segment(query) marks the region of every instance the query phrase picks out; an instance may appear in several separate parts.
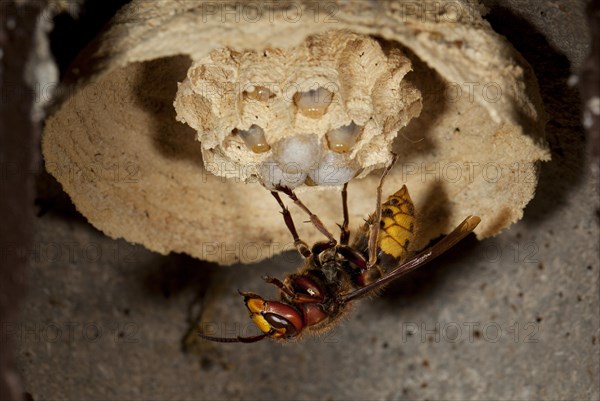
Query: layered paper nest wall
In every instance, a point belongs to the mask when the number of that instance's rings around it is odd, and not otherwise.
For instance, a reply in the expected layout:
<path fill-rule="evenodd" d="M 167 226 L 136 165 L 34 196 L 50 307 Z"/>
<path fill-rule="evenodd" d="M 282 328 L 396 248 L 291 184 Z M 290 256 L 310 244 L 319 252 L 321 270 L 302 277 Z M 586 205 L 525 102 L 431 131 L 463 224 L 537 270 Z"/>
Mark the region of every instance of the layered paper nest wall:
<path fill-rule="evenodd" d="M 422 94 L 422 112 L 401 130 L 390 145 L 400 158 L 385 182 L 384 197 L 406 184 L 416 206 L 419 224 L 415 249 L 452 228 L 470 214 L 481 215 L 482 222 L 475 232 L 479 239 L 495 235 L 521 218 L 524 208 L 534 195 L 539 161 L 550 159 L 544 138 L 545 116 L 532 69 L 504 38 L 495 33 L 471 2 L 443 1 L 417 3 L 410 1 L 253 2 L 251 6 L 238 2 L 175 2 L 171 0 L 134 1 L 122 9 L 103 33 L 79 56 L 65 82 L 66 89 L 46 125 L 42 146 L 47 169 L 63 186 L 80 212 L 95 226 L 112 237 L 139 243 L 161 254 L 176 251 L 223 264 L 255 262 L 294 247 L 274 200 L 260 183 L 216 176 L 205 169 L 196 131 L 176 120 L 174 105 L 178 82 L 183 82 L 193 61 L 203 59 L 214 49 L 258 50 L 295 47 L 309 36 L 337 29 L 375 37 L 380 43 L 397 45 L 412 62 L 412 71 L 406 77 Z M 335 233 L 342 218 L 339 188 L 301 187 L 298 195 Z M 375 207 L 375 190 L 380 175 L 376 173 L 349 182 L 349 207 L 352 228 L 358 226 Z M 323 239 L 296 207 L 290 206 L 302 238 L 309 243 Z"/>

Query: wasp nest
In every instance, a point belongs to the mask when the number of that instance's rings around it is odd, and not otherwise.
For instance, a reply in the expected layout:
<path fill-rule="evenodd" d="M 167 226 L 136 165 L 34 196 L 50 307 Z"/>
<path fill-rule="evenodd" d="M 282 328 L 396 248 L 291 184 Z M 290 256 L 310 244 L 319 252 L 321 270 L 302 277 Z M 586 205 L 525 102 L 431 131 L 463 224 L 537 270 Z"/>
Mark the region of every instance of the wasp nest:
<path fill-rule="evenodd" d="M 479 6 L 471 1 L 345 1 L 241 2 L 237 1 L 187 2 L 134 0 L 123 8 L 105 30 L 76 60 L 44 130 L 43 151 L 48 171 L 57 178 L 78 209 L 91 223 L 112 237 L 122 237 L 162 253 L 176 251 L 225 264 L 257 261 L 293 247 L 277 206 L 267 189 L 279 184 L 298 188 L 299 195 L 331 231 L 342 218 L 339 185 L 354 177 L 349 187 L 350 224 L 357 225 L 374 209 L 378 175 L 368 173 L 390 161 L 393 151 L 399 160 L 387 177 L 384 196 L 406 184 L 416 207 L 419 233 L 415 248 L 448 231 L 470 213 L 483 217 L 476 234 L 481 238 L 496 234 L 522 217 L 523 209 L 536 192 L 538 162 L 550 158 L 543 132 L 545 117 L 532 67 L 480 16 Z M 309 243 L 323 238 L 309 225 L 297 224 L 300 236 Z"/>
<path fill-rule="evenodd" d="M 233 175 L 247 181 L 257 177 L 269 190 L 280 184 L 293 188 L 305 183 L 312 185 L 340 185 L 347 182 L 359 172 L 363 176 L 388 162 L 393 138 L 421 109 L 421 93 L 403 77 L 411 70 L 410 60 L 397 48 L 391 47 L 384 51 L 379 43 L 368 36 L 355 34 L 349 31 L 330 31 L 324 34 L 311 36 L 298 46 L 286 49 L 270 48 L 260 51 L 237 51 L 226 48 L 213 51 L 206 57 L 193 63 L 179 88 L 175 104 L 179 120 L 185 122 L 197 131 L 205 164 L 214 174 L 222 176 Z"/>

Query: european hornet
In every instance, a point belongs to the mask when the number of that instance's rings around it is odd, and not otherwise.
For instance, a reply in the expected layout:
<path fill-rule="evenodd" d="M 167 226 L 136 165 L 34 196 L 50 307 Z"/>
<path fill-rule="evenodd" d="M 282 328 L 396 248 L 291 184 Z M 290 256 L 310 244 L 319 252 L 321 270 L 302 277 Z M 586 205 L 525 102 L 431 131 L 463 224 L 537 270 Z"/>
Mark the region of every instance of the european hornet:
<path fill-rule="evenodd" d="M 291 214 L 276 191 L 271 192 L 282 209 L 284 221 L 293 238 L 295 246 L 304 259 L 304 264 L 297 273 L 288 275 L 283 281 L 269 276 L 262 276 L 265 281 L 278 287 L 281 293 L 280 300 L 266 300 L 254 293 L 238 291 L 243 297 L 251 318 L 262 333 L 256 336 L 224 338 L 198 333 L 201 338 L 218 342 L 235 342 L 252 343 L 268 337 L 279 340 L 286 340 L 296 337 L 305 332 L 319 333 L 331 328 L 349 309 L 351 302 L 371 294 L 394 280 L 434 259 L 452 247 L 475 229 L 481 219 L 476 216 L 469 216 L 448 235 L 431 247 L 406 261 L 409 254 L 409 244 L 413 240 L 415 231 L 415 210 L 406 186 L 389 197 L 385 203 L 381 203 L 383 180 L 395 162 L 392 162 L 383 172 L 377 190 L 376 212 L 371 214 L 350 245 L 350 232 L 348 228 L 347 184 L 343 185 L 342 194 L 343 221 L 339 243 L 325 227 L 319 218 L 308 209 L 288 187 L 278 186 L 277 190 L 284 193 L 299 207 L 309 215 L 311 223 L 329 240 L 315 243 L 311 248 L 299 238 Z"/>

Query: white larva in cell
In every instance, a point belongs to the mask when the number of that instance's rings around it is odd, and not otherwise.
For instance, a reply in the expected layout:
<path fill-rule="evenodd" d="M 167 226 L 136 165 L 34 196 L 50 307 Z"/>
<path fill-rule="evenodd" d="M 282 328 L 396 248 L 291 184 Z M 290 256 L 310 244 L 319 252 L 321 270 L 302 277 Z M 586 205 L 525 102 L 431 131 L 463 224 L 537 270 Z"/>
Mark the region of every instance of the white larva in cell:
<path fill-rule="evenodd" d="M 316 135 L 300 135 L 288 137 L 276 143 L 273 148 L 273 158 L 277 161 L 284 170 L 294 168 L 307 172 L 311 169 L 317 166 L 322 155 L 323 149 Z"/>
<path fill-rule="evenodd" d="M 304 183 L 306 179 L 307 174 L 296 168 L 289 166 L 285 169 L 282 169 L 278 163 L 272 160 L 264 161 L 260 166 L 260 173 L 262 182 L 265 187 L 270 190 L 275 190 L 278 185 L 284 186 L 293 189 Z"/>
<path fill-rule="evenodd" d="M 355 176 L 358 171 L 358 167 L 347 159 L 347 157 L 339 153 L 332 152 L 328 152 L 321 161 L 316 169 L 309 171 L 308 177 L 314 185 L 325 186 L 338 186 L 350 181 Z"/>
<path fill-rule="evenodd" d="M 234 130 L 234 133 L 237 133 L 244 141 L 247 147 L 255 153 L 263 153 L 271 149 L 265 138 L 264 131 L 260 126 L 256 125 L 252 125 L 248 130 Z"/>
<path fill-rule="evenodd" d="M 363 128 L 358 126 L 353 122 L 348 125 L 340 127 L 336 129 L 330 131 L 326 134 L 329 147 L 330 150 L 337 153 L 344 153 L 349 152 L 356 142 L 359 135 Z"/>
<path fill-rule="evenodd" d="M 253 90 L 244 91 L 244 98 L 255 101 L 267 102 L 270 99 L 276 95 L 266 87 L 262 86 L 257 86 L 250 88 Z"/>
<path fill-rule="evenodd" d="M 333 99 L 333 93 L 326 89 L 321 87 L 305 92 L 299 92 L 294 95 L 293 100 L 299 111 L 304 116 L 315 119 L 322 117 L 326 112 Z"/>

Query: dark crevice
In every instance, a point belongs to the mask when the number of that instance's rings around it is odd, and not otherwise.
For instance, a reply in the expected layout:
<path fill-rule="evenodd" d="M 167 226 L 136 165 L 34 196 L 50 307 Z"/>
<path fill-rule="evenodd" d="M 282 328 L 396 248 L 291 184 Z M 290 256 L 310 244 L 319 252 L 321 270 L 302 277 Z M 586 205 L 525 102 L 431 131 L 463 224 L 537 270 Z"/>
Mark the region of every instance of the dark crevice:
<path fill-rule="evenodd" d="M 73 2 L 67 2 L 67 9 L 53 18 L 54 28 L 49 34 L 50 48 L 59 68 L 61 79 L 63 78 L 69 66 L 83 48 L 89 44 L 102 28 L 116 13 L 121 7 L 129 2 L 129 0 L 111 0 L 93 1 L 89 0 L 84 2 L 78 12 Z"/>
<path fill-rule="evenodd" d="M 505 36 L 533 68 L 538 81 L 543 102 L 549 118 L 546 128 L 546 137 L 552 156 L 552 160 L 541 164 L 536 195 L 526 208 L 524 221 L 533 225 L 552 217 L 554 213 L 566 204 L 569 193 L 581 183 L 585 174 L 585 140 L 583 127 L 581 123 L 581 113 L 580 94 L 576 88 L 569 87 L 568 80 L 571 75 L 571 65 L 567 57 L 552 47 L 544 36 L 527 20 L 502 7 L 493 7 L 486 17 L 495 31 Z"/>

